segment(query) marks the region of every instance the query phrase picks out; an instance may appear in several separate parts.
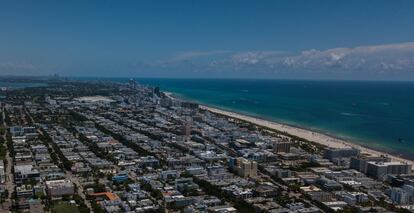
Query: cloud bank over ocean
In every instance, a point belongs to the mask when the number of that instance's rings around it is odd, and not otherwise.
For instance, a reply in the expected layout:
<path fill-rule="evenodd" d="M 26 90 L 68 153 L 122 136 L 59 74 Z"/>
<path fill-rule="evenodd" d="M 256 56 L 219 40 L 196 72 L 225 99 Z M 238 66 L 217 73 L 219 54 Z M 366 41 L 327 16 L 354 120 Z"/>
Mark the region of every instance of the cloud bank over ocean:
<path fill-rule="evenodd" d="M 0 73 L 4 75 L 24 75 L 31 74 L 46 75 L 56 73 L 62 73 L 63 75 L 84 76 L 84 75 L 110 77 L 104 74 L 117 69 L 117 76 L 132 77 L 173 77 L 177 76 L 196 77 L 231 77 L 288 78 L 292 77 L 317 78 L 366 79 L 396 79 L 403 80 L 414 79 L 414 42 L 403 43 L 328 49 L 324 50 L 312 49 L 294 53 L 281 50 L 251 51 L 216 50 L 208 51 L 184 51 L 163 59 L 146 60 L 114 61 L 103 60 L 98 66 L 95 60 L 89 64 L 87 60 L 78 63 L 74 61 L 71 65 L 59 64 L 53 64 L 53 60 L 47 63 L 38 64 L 34 61 L 25 62 L 5 61 L 0 61 Z"/>
<path fill-rule="evenodd" d="M 356 74 L 369 74 L 373 75 L 396 74 L 410 73 L 414 72 L 414 42 L 392 44 L 369 46 L 362 46 L 350 48 L 336 48 L 324 50 L 305 50 L 299 53 L 290 53 L 282 51 L 249 51 L 243 52 L 221 51 L 197 52 L 181 53 L 174 57 L 175 60 L 166 60 L 151 64 L 152 67 L 161 67 L 171 69 L 193 70 L 199 72 L 232 72 L 236 71 L 241 72 L 258 72 L 267 73 L 270 75 L 280 73 L 299 73 Z"/>

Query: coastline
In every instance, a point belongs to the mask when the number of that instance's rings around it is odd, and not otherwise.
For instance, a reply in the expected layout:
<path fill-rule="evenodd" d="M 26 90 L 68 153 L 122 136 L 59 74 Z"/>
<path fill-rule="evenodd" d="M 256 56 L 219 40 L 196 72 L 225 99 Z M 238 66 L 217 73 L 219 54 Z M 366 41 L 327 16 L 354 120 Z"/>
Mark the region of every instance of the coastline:
<path fill-rule="evenodd" d="M 377 150 L 359 145 L 343 139 L 323 133 L 315 131 L 301 127 L 294 126 L 265 119 L 252 116 L 218 108 L 199 103 L 199 107 L 202 109 L 207 110 L 213 113 L 220 114 L 224 116 L 246 121 L 251 123 L 281 132 L 285 132 L 291 135 L 293 135 L 324 146 L 334 148 L 343 148 L 350 147 L 358 149 L 363 153 L 376 156 L 385 156 L 389 157 L 393 161 L 398 161 L 408 163 L 414 165 L 414 160 L 407 159 L 384 151 Z M 172 99 L 182 99 L 174 97 L 174 93 L 166 91 L 162 91 L 165 95 Z"/>
<path fill-rule="evenodd" d="M 220 109 L 200 104 L 200 108 L 215 113 L 245 121 L 261 126 L 281 132 L 285 132 L 291 135 L 297 136 L 324 146 L 334 148 L 341 148 L 352 147 L 358 149 L 363 153 L 377 156 L 384 155 L 390 157 L 394 161 L 399 161 L 408 163 L 414 165 L 414 161 L 381 151 L 376 150 L 366 147 L 341 139 L 325 134 L 307 129 L 289 125 L 250 116 L 238 113 Z"/>

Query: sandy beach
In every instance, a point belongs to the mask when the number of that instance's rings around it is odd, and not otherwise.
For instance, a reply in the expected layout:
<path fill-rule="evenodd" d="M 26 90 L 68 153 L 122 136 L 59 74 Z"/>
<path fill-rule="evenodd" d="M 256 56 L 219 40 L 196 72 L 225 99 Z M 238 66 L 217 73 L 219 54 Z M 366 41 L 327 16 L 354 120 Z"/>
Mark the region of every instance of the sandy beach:
<path fill-rule="evenodd" d="M 85 97 L 81 97 L 74 99 L 82 102 L 113 102 L 115 101 L 107 97 L 101 96 L 83 96 Z"/>
<path fill-rule="evenodd" d="M 345 140 L 340 139 L 321 133 L 301 128 L 279 123 L 258 118 L 215 108 L 203 105 L 200 105 L 200 108 L 207 110 L 211 112 L 238 119 L 253 123 L 257 125 L 262 126 L 282 132 L 285 132 L 291 135 L 294 135 L 325 146 L 335 148 L 353 147 L 362 151 L 360 152 L 372 155 L 386 155 L 394 161 L 400 161 L 409 163 L 414 165 L 414 161 L 406 159 L 393 155 L 383 152 L 372 149 L 367 148 L 350 142 Z"/>

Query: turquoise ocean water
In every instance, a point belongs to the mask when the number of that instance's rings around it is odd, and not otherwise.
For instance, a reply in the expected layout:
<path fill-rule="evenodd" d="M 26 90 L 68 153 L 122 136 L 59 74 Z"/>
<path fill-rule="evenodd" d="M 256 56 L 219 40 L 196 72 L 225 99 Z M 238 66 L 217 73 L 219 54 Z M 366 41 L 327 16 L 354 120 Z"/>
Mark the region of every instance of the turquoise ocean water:
<path fill-rule="evenodd" d="M 178 96 L 212 106 L 297 126 L 315 130 L 346 139 L 359 144 L 372 148 L 386 151 L 409 158 L 414 159 L 414 82 L 379 82 L 357 81 L 313 81 L 279 80 L 233 80 L 193 79 L 135 79 L 142 84 L 161 87 L 162 90 L 173 92 Z"/>
<path fill-rule="evenodd" d="M 227 79 L 223 80 L 211 79 L 144 79 L 136 78 L 138 82 L 145 85 L 158 86 L 164 91 L 169 91 L 182 98 L 228 110 L 314 130 L 349 140 L 364 146 L 393 153 L 407 158 L 414 159 L 414 82 L 385 82 L 363 81 L 311 81 L 289 80 L 245 80 Z M 107 80 L 121 82 L 128 82 L 128 78 L 77 78 L 83 80 Z"/>

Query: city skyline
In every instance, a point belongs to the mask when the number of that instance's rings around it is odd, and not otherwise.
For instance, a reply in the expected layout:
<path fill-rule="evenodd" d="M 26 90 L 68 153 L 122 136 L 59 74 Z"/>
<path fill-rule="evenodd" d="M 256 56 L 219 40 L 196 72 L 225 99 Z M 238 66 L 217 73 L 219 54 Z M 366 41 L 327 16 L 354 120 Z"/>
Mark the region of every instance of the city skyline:
<path fill-rule="evenodd" d="M 277 0 L 176 0 L 61 0 L 3 0 L 0 6 L 0 212 L 61 213 L 177 212 L 192 213 L 323 213 L 414 212 L 414 0 Z"/>

